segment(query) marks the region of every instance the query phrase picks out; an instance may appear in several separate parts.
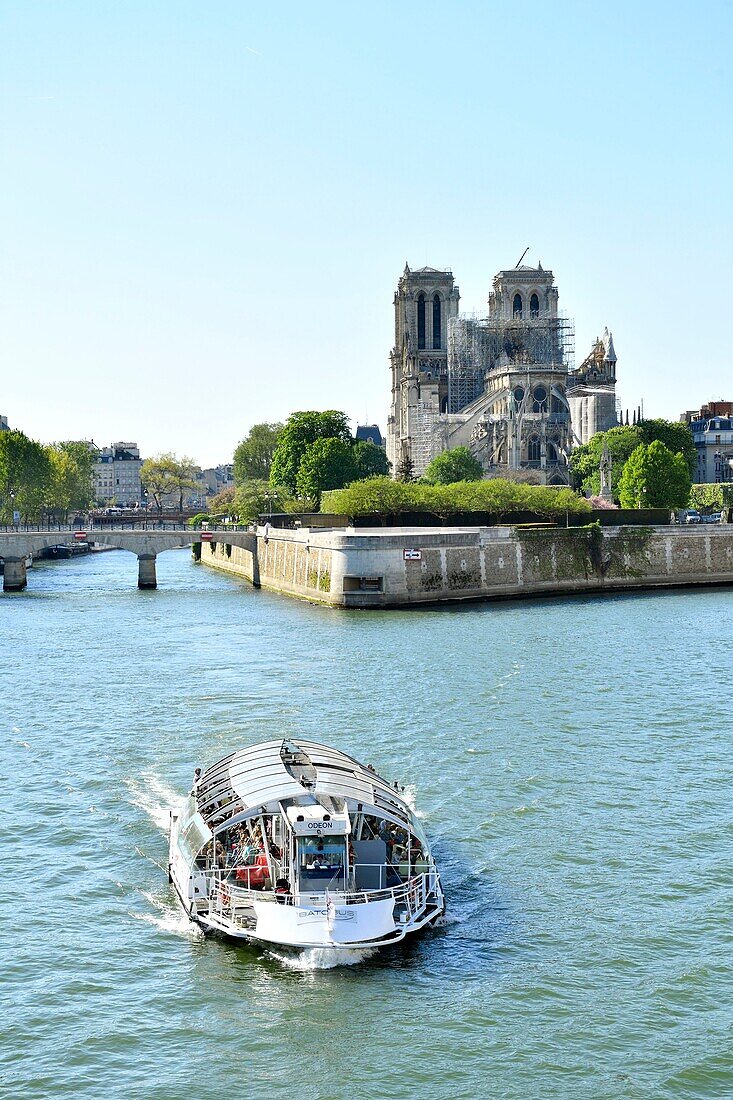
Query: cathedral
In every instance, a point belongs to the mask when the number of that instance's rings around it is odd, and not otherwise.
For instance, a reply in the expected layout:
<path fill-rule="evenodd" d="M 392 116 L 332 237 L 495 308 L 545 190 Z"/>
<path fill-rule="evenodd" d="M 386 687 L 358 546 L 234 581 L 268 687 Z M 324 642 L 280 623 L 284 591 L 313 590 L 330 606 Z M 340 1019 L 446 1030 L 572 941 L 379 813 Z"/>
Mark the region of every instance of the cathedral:
<path fill-rule="evenodd" d="M 392 393 L 386 448 L 396 476 L 409 471 L 419 477 L 434 456 L 455 446 L 467 446 L 490 477 L 506 476 L 509 471 L 525 471 L 525 479 L 544 484 L 568 484 L 568 457 L 573 447 L 617 423 L 615 391 L 616 360 L 612 336 L 607 329 L 578 369 L 574 368 L 574 327 L 572 321 L 558 311 L 558 293 L 552 271 L 521 265 L 495 275 L 485 317 L 459 314 L 459 290 L 451 272 L 425 267 L 413 271 L 406 265 L 395 294 L 395 343 L 391 355 Z"/>

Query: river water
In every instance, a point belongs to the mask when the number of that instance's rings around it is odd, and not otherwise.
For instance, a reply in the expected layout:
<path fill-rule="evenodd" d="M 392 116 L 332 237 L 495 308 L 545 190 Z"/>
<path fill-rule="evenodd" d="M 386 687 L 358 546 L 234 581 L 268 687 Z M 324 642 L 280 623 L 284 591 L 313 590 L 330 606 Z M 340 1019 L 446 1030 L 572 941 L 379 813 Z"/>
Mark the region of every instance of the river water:
<path fill-rule="evenodd" d="M 730 678 L 733 665 L 733 591 L 715 590 L 368 613 L 329 610 L 261 591 L 197 565 L 184 550 L 158 557 L 159 591 L 138 592 L 135 557 L 120 551 L 33 567 L 26 594 L 0 596 L 4 887 L 2 895 L 0 1095 L 9 1097 L 300 1098 L 704 1098 L 733 1096 L 732 854 Z M 289 956 L 201 937 L 183 918 L 165 878 L 167 813 L 201 766 L 241 744 L 297 734 L 333 743 L 412 787 L 441 868 L 449 903 L 445 925 L 420 939 L 347 964 L 324 953 Z"/>

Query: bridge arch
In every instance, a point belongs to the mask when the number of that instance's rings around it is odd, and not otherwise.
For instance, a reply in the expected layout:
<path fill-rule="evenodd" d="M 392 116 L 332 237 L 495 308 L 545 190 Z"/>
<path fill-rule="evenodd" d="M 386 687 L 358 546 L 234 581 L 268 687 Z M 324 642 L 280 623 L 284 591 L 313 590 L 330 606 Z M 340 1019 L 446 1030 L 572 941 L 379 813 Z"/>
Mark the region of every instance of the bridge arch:
<path fill-rule="evenodd" d="M 90 542 L 130 552 L 138 556 L 138 587 L 148 589 L 157 587 L 156 568 L 157 555 L 167 550 L 182 548 L 201 542 L 202 530 L 195 528 L 157 528 L 147 527 L 135 529 L 91 527 L 85 532 Z M 0 533 L 0 555 L 5 561 L 4 591 L 17 591 L 27 587 L 25 561 L 29 555 L 35 555 L 45 548 L 55 545 L 73 545 L 78 542 L 79 530 L 47 528 L 28 532 L 14 529 Z M 253 531 L 225 530 L 211 532 L 212 541 L 220 541 L 244 547 L 257 559 L 257 539 Z"/>

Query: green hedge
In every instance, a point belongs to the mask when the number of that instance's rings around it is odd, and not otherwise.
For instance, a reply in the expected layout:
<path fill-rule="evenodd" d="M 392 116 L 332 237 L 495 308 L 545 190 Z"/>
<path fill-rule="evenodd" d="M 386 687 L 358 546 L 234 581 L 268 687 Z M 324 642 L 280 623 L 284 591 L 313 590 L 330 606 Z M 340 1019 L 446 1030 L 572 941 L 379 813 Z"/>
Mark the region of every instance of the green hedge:
<path fill-rule="evenodd" d="M 352 483 L 347 488 L 323 492 L 321 507 L 322 512 L 353 516 L 392 515 L 404 512 L 424 512 L 442 517 L 465 512 L 489 512 L 500 516 L 517 512 L 532 512 L 548 518 L 570 515 L 590 514 L 592 509 L 589 502 L 569 488 L 529 485 L 498 479 L 458 482 L 446 485 L 397 482 L 388 477 L 376 477 Z"/>

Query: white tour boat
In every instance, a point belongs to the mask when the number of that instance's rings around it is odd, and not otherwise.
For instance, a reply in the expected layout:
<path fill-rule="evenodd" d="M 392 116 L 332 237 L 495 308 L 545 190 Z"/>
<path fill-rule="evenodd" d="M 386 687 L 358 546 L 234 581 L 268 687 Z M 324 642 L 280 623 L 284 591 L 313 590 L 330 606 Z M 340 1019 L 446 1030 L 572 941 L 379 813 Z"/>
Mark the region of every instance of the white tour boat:
<path fill-rule="evenodd" d="M 181 810 L 171 814 L 169 875 L 188 916 L 206 931 L 296 948 L 326 947 L 353 948 L 374 947 L 394 943 L 434 922 L 446 909 L 438 873 L 422 828 L 400 791 L 373 771 L 342 752 L 309 740 L 269 741 L 231 753 L 195 778 L 194 787 Z"/>

